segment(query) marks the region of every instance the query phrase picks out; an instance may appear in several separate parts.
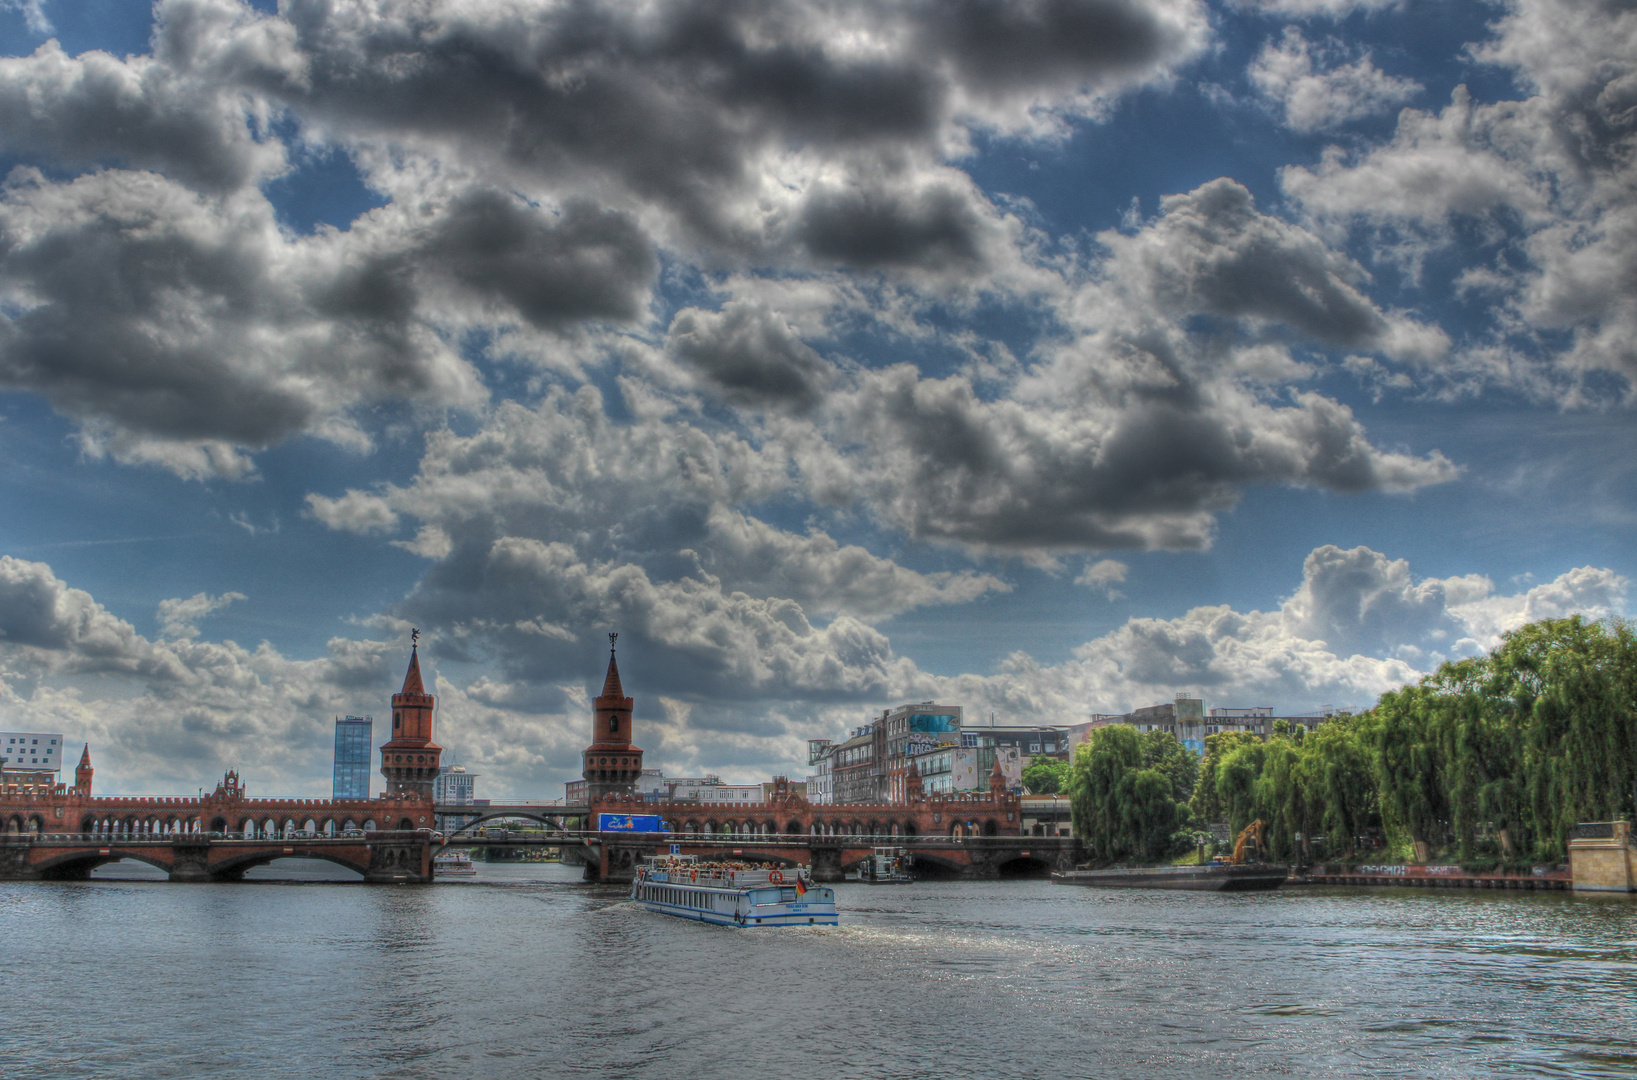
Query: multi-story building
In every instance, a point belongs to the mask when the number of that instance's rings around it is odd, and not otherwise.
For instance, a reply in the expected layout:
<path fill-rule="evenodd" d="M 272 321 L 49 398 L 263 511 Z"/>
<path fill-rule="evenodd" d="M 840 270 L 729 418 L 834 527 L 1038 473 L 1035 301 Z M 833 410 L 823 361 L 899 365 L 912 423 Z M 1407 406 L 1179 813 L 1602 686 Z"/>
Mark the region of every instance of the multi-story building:
<path fill-rule="evenodd" d="M 370 716 L 359 717 L 348 715 L 335 721 L 332 799 L 368 799 L 372 774 L 371 763 L 373 752 L 373 722 Z"/>
<path fill-rule="evenodd" d="M 439 773 L 434 782 L 434 802 L 440 806 L 455 805 L 476 807 L 475 780 L 479 774 L 469 773 L 463 765 L 440 766 Z M 446 831 L 455 831 L 482 815 L 476 810 L 470 813 L 446 813 L 438 815 L 439 829 Z"/>
<path fill-rule="evenodd" d="M 832 740 L 826 739 L 808 740 L 809 754 L 809 764 L 815 771 L 808 775 L 807 784 L 808 802 L 813 805 L 833 805 L 835 801 L 834 794 L 832 767 L 832 757 L 835 746 Z"/>
<path fill-rule="evenodd" d="M 1071 739 L 1076 745 L 1088 736 L 1091 730 L 1116 723 L 1133 725 L 1139 732 L 1166 731 L 1199 755 L 1205 753 L 1205 739 L 1212 735 L 1227 733 L 1247 733 L 1266 740 L 1282 720 L 1292 728 L 1299 726 L 1310 730 L 1332 717 L 1351 714 L 1354 710 L 1347 708 L 1330 708 L 1308 713 L 1276 717 L 1272 706 L 1214 707 L 1205 712 L 1202 700 L 1179 693 L 1174 702 L 1140 708 L 1124 714 L 1094 714 L 1088 723 L 1071 728 Z"/>
<path fill-rule="evenodd" d="M 55 773 L 61 770 L 63 735 L 59 733 L 17 732 L 0 732 L 0 758 L 4 758 L 3 771 L 9 774 L 36 774 Z"/>
<path fill-rule="evenodd" d="M 1008 790 L 1020 790 L 1023 767 L 1023 756 L 1015 746 L 998 746 L 987 737 L 966 733 L 974 744 L 957 746 L 946 745 L 934 747 L 909 757 L 920 778 L 921 790 L 928 795 L 941 795 L 981 792 L 989 789 L 993 772 L 998 761 Z"/>
<path fill-rule="evenodd" d="M 996 746 L 1012 747 L 1017 751 L 1026 765 L 1035 756 L 1045 756 L 1066 760 L 1071 750 L 1069 732 L 1066 727 L 1034 725 L 991 725 L 966 727 L 961 734 L 962 745 L 979 745 L 977 740 L 988 739 Z"/>
<path fill-rule="evenodd" d="M 1204 736 L 1235 731 L 1254 734 L 1263 739 L 1267 739 L 1273 720 L 1273 708 L 1268 706 L 1238 708 L 1234 707 L 1212 707 L 1204 719 Z"/>
<path fill-rule="evenodd" d="M 939 747 L 959 745 L 962 728 L 962 707 L 928 701 L 917 704 L 907 704 L 886 712 L 875 722 L 879 767 L 875 801 L 897 804 L 905 801 L 904 779 L 910 757 Z"/>
<path fill-rule="evenodd" d="M 758 804 L 764 801 L 763 785 L 759 784 L 738 785 L 734 784 L 718 784 L 699 787 L 699 803 L 711 805 L 747 805 Z"/>
<path fill-rule="evenodd" d="M 666 797 L 674 801 L 700 801 L 702 797 L 701 793 L 707 789 L 722 786 L 721 777 L 714 774 L 707 774 L 699 777 L 665 778 Z"/>
<path fill-rule="evenodd" d="M 434 784 L 434 801 L 440 804 L 469 805 L 473 804 L 475 793 L 475 781 L 479 774 L 470 773 L 461 765 L 441 766 Z"/>
<path fill-rule="evenodd" d="M 834 804 L 875 803 L 883 801 L 877 792 L 883 785 L 878 783 L 880 762 L 877 753 L 876 726 L 872 724 L 856 729 L 849 738 L 834 746 L 831 756 L 831 770 L 833 785 Z"/>
<path fill-rule="evenodd" d="M 565 782 L 564 804 L 569 805 L 585 805 L 589 795 L 589 782 L 583 779 Z"/>

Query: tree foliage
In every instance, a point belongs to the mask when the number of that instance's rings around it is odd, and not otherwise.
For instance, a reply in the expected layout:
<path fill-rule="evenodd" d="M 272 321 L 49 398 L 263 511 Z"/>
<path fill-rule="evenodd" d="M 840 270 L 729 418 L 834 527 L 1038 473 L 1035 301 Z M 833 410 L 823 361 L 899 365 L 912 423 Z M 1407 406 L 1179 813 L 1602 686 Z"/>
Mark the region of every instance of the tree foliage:
<path fill-rule="evenodd" d="M 1023 771 L 1022 780 L 1026 790 L 1031 794 L 1040 795 L 1060 794 L 1067 790 L 1071 768 L 1069 762 L 1043 756 L 1035 756 L 1028 767 Z"/>
<path fill-rule="evenodd" d="M 1637 811 L 1637 636 L 1626 622 L 1590 622 L 1578 617 L 1537 621 L 1509 632 L 1489 655 L 1448 662 L 1416 684 L 1387 693 L 1369 713 L 1332 718 L 1311 730 L 1279 723 L 1266 741 L 1246 732 L 1208 735 L 1202 761 L 1163 731 L 1141 735 L 1127 724 L 1099 728 L 1076 754 L 1068 784 L 1075 827 L 1100 862 L 1161 858 L 1175 848 L 1173 833 L 1188 822 L 1226 822 L 1235 832 L 1258 818 L 1264 822 L 1268 853 L 1280 860 L 1313 858 L 1312 839 L 1322 835 L 1327 858 L 1358 856 L 1361 846 L 1383 844 L 1395 854 L 1509 862 L 1561 860 L 1569 832 L 1577 822 L 1632 817 Z"/>
<path fill-rule="evenodd" d="M 1187 807 L 1179 801 L 1176 775 L 1182 770 L 1170 748 L 1151 741 L 1128 725 L 1116 724 L 1094 730 L 1088 740 L 1076 751 L 1069 779 L 1070 808 L 1075 831 L 1086 842 L 1094 860 L 1104 864 L 1128 860 L 1152 862 L 1169 858 L 1186 846 L 1186 838 L 1179 843 L 1178 830 L 1187 820 Z M 1175 745 L 1174 736 L 1158 733 Z"/>
<path fill-rule="evenodd" d="M 1448 662 L 1416 684 L 1386 694 L 1369 714 L 1331 719 L 1313 730 L 1277 729 L 1265 743 L 1243 733 L 1210 736 L 1191 801 L 1202 821 L 1226 821 L 1235 830 L 1260 817 L 1266 824 L 1269 853 L 1278 858 L 1305 858 L 1310 837 L 1324 835 L 1330 857 L 1355 855 L 1362 841 L 1384 842 L 1393 850 L 1425 859 L 1437 853 L 1464 860 L 1553 861 L 1564 857 L 1568 832 L 1577 822 L 1630 816 L 1637 793 L 1637 640 L 1628 624 L 1590 622 L 1576 617 L 1537 622 L 1508 633 L 1490 655 Z"/>

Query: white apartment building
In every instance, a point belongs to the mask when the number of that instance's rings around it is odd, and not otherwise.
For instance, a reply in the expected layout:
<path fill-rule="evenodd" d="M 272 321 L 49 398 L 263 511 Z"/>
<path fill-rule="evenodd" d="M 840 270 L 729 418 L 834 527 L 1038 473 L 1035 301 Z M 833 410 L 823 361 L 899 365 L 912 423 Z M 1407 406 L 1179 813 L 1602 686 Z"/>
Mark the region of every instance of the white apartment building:
<path fill-rule="evenodd" d="M 763 786 L 759 784 L 738 785 L 720 784 L 699 787 L 699 801 L 704 804 L 717 805 L 749 805 L 763 802 Z"/>
<path fill-rule="evenodd" d="M 45 772 L 59 772 L 62 767 L 63 734 L 59 733 L 15 732 L 0 732 L 0 758 L 6 759 L 3 768 L 8 771 Z"/>

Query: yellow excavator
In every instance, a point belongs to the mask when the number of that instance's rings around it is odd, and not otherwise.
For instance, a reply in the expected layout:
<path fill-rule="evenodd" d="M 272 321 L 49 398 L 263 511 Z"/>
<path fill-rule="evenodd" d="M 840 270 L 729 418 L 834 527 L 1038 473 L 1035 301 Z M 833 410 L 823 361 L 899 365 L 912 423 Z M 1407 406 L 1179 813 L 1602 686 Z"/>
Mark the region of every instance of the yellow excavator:
<path fill-rule="evenodd" d="M 1258 818 L 1239 833 L 1231 856 L 1220 855 L 1214 856 L 1211 860 L 1211 865 L 1242 865 L 1249 862 L 1260 862 L 1264 849 L 1264 822 Z"/>

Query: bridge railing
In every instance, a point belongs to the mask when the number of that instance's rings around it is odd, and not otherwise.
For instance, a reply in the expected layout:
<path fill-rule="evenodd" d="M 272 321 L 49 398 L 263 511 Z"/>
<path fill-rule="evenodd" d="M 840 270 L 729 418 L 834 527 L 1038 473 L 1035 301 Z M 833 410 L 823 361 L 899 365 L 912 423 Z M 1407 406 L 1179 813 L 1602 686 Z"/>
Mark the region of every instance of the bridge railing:
<path fill-rule="evenodd" d="M 205 841 L 213 843 L 233 843 L 257 845 L 299 842 L 305 843 L 329 841 L 354 844 L 367 838 L 400 841 L 414 839 L 431 831 L 427 830 L 402 831 L 396 830 L 361 830 L 330 835 L 319 833 L 301 833 L 248 838 L 236 833 L 206 832 L 160 833 L 102 833 L 86 832 L 60 833 L 0 832 L 0 841 L 27 841 L 41 844 L 123 846 L 142 844 L 164 845 Z M 435 834 L 427 838 L 437 840 Z"/>

